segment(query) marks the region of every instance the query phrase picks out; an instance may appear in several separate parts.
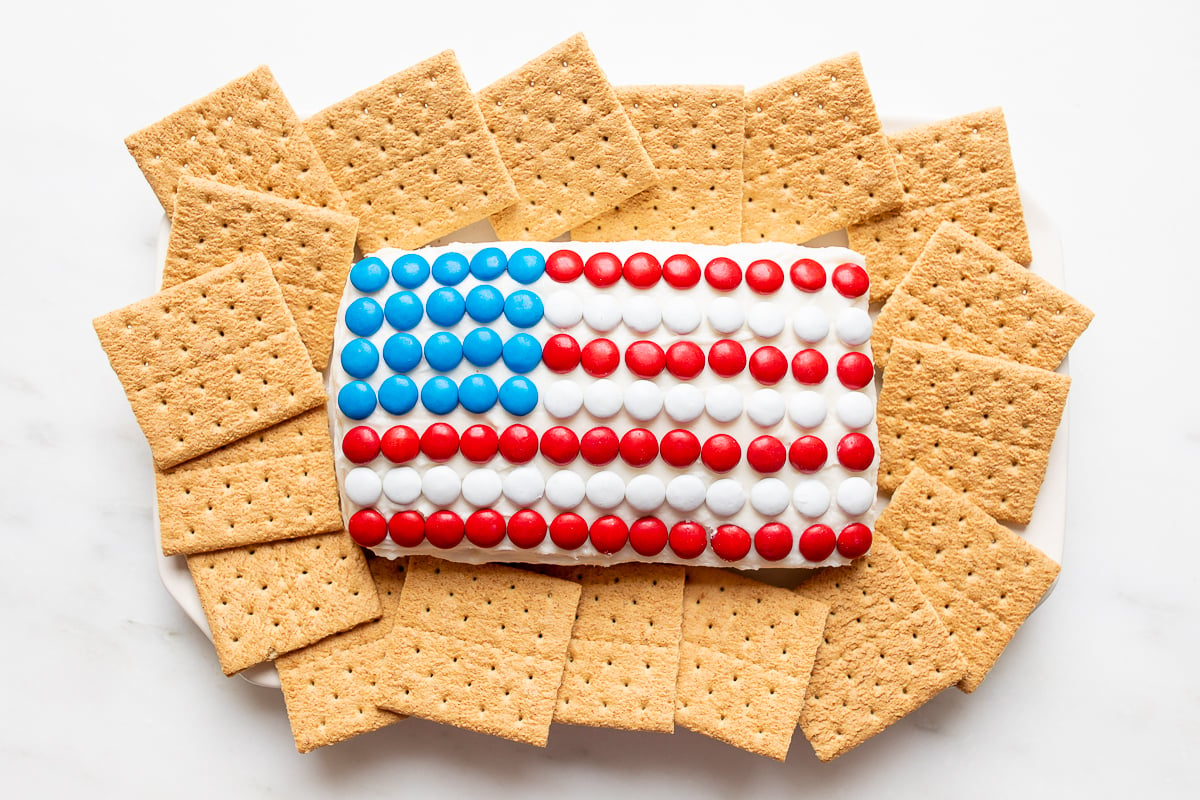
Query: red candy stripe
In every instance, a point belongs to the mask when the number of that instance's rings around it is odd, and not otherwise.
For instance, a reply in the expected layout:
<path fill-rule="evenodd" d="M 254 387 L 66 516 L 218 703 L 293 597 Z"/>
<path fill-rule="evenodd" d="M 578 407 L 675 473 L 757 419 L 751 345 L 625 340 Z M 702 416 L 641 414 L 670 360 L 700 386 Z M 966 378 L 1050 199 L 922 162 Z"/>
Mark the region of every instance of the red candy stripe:
<path fill-rule="evenodd" d="M 427 540 L 436 547 L 443 549 L 450 549 L 461 543 L 464 537 L 465 525 L 461 517 L 453 511 L 436 511 L 426 519 L 425 528 L 425 535 Z"/>
<path fill-rule="evenodd" d="M 701 278 L 701 270 L 694 258 L 684 254 L 676 254 L 667 258 L 663 265 L 663 277 L 670 286 L 681 289 L 695 286 Z"/>
<path fill-rule="evenodd" d="M 608 339 L 603 338 L 590 341 L 581 351 L 581 363 L 586 373 L 592 376 L 600 378 L 610 376 L 620 364 L 621 357 L 619 349 L 615 343 Z"/>
<path fill-rule="evenodd" d="M 518 547 L 525 549 L 531 549 L 541 544 L 545 539 L 547 532 L 547 524 L 541 514 L 533 510 L 526 509 L 517 512 L 509 519 L 507 527 L 507 534 L 510 541 Z"/>
<path fill-rule="evenodd" d="M 768 345 L 756 349 L 749 359 L 749 370 L 752 376 L 761 384 L 768 386 L 776 384 L 787 374 L 788 366 L 787 358 L 779 348 Z"/>
<path fill-rule="evenodd" d="M 590 430 L 581 437 L 580 444 L 581 455 L 589 464 L 598 466 L 608 464 L 615 459 L 619 451 L 619 440 L 615 432 L 606 427 L 598 427 Z"/>
<path fill-rule="evenodd" d="M 794 356 L 792 362 L 792 372 L 795 379 L 800 383 L 810 385 L 821 384 L 828 374 L 828 364 L 824 356 L 817 350 L 809 348 L 801 351 Z"/>
<path fill-rule="evenodd" d="M 826 444 L 818 436 L 808 435 L 799 438 L 793 442 L 789 449 L 789 461 L 794 468 L 802 472 L 809 473 L 815 472 L 821 468 L 827 460 L 828 452 Z"/>
<path fill-rule="evenodd" d="M 673 467 L 681 468 L 689 466 L 699 458 L 701 453 L 701 445 L 697 436 L 689 431 L 681 429 L 677 429 L 669 432 L 663 436 L 661 443 L 661 453 L 663 460 Z"/>
<path fill-rule="evenodd" d="M 364 547 L 372 547 L 381 543 L 388 536 L 388 525 L 383 515 L 373 509 L 362 509 L 351 516 L 347 528 L 349 534 L 356 543 Z"/>
<path fill-rule="evenodd" d="M 833 530 L 829 526 L 822 524 L 814 524 L 806 529 L 801 535 L 799 541 L 799 551 L 806 560 L 812 562 L 821 562 L 827 559 L 834 551 L 836 544 L 836 537 Z"/>
<path fill-rule="evenodd" d="M 653 517 L 645 517 L 634 522 L 629 528 L 629 545 L 640 555 L 648 557 L 656 556 L 666 547 L 668 539 L 668 530 L 665 524 L 660 519 Z"/>
<path fill-rule="evenodd" d="M 667 369 L 673 376 L 682 380 L 688 380 L 697 376 L 704 369 L 705 357 L 703 350 L 695 342 L 679 341 L 670 345 L 665 354 L 665 364 Z"/>
<path fill-rule="evenodd" d="M 737 441 L 732 436 L 725 434 L 716 434 L 703 443 L 701 458 L 704 464 L 711 470 L 715 472 L 726 472 L 734 468 L 741 459 L 741 448 Z"/>
<path fill-rule="evenodd" d="M 520 424 L 515 424 L 510 426 L 500 434 L 498 446 L 500 454 L 510 462 L 520 464 L 529 462 L 538 453 L 538 436 L 530 427 Z"/>
<path fill-rule="evenodd" d="M 843 296 L 850 298 L 856 298 L 865 294 L 869 289 L 869 277 L 864 268 L 855 264 L 846 263 L 838 266 L 833 270 L 831 282 L 836 291 Z"/>
<path fill-rule="evenodd" d="M 465 523 L 465 536 L 473 545 L 483 548 L 489 548 L 494 547 L 502 541 L 505 535 L 505 522 L 503 516 L 498 512 L 488 509 L 482 509 L 470 514 Z"/>
<path fill-rule="evenodd" d="M 404 547 L 414 547 L 420 544 L 424 539 L 425 522 L 423 517 L 418 511 L 401 511 L 393 516 L 388 523 L 388 531 L 391 538 L 397 545 Z"/>
<path fill-rule="evenodd" d="M 704 276 L 707 282 L 715 289 L 719 291 L 730 291 L 740 285 L 742 278 L 742 271 L 739 265 L 731 259 L 724 257 L 717 257 L 710 261 L 704 270 Z"/>
<path fill-rule="evenodd" d="M 728 524 L 719 526 L 714 533 L 711 540 L 711 545 L 715 553 L 723 560 L 730 562 L 735 562 L 740 560 L 748 554 L 751 546 L 751 539 L 749 533 L 744 529 L 736 525 Z"/>
<path fill-rule="evenodd" d="M 553 463 L 560 465 L 568 464 L 578 456 L 580 448 L 579 440 L 576 434 L 568 428 L 561 426 L 555 426 L 544 432 L 541 439 L 541 454 Z"/>
<path fill-rule="evenodd" d="M 754 537 L 754 545 L 756 552 L 766 561 L 779 561 L 788 556 L 792 550 L 793 544 L 793 536 L 790 527 L 782 523 L 769 523 L 759 528 Z"/>
<path fill-rule="evenodd" d="M 584 271 L 584 262 L 577 252 L 569 250 L 559 250 L 549 255 L 546 259 L 545 271 L 548 276 L 556 282 L 563 283 L 571 282 L 577 279 Z"/>
<path fill-rule="evenodd" d="M 790 279 L 794 286 L 802 291 L 810 293 L 819 291 L 826 284 L 826 273 L 821 264 L 811 259 L 800 259 L 791 266 L 790 273 Z"/>
<path fill-rule="evenodd" d="M 564 333 L 555 335 L 549 338 L 543 348 L 542 360 L 550 370 L 559 373 L 569 372 L 579 365 L 581 358 L 581 348 L 577 341 L 570 335 Z"/>
<path fill-rule="evenodd" d="M 620 279 L 622 272 L 622 265 L 620 259 L 612 253 L 601 252 L 594 254 L 588 258 L 584 265 L 583 271 L 587 281 L 598 287 L 604 287 L 613 285 Z"/>
<path fill-rule="evenodd" d="M 764 435 L 756 438 L 750 442 L 746 450 L 747 461 L 754 470 L 760 473 L 767 474 L 778 472 L 783 467 L 787 460 L 787 450 L 783 444 L 778 438 L 768 435 Z"/>
<path fill-rule="evenodd" d="M 628 540 L 628 527 L 622 519 L 616 516 L 610 515 L 597 519 L 590 528 L 590 539 L 593 546 L 599 552 L 607 555 L 616 553 L 623 548 Z"/>
<path fill-rule="evenodd" d="M 366 426 L 358 426 L 348 431 L 343 438 L 342 447 L 343 454 L 352 462 L 358 464 L 368 463 L 379 454 L 381 447 L 380 438 L 373 428 Z"/>
<path fill-rule="evenodd" d="M 839 463 L 848 470 L 857 471 L 866 470 L 875 458 L 874 446 L 868 437 L 860 433 L 849 433 L 839 441 L 836 450 Z"/>
<path fill-rule="evenodd" d="M 669 533 L 668 542 L 671 549 L 680 559 L 693 559 L 703 553 L 707 546 L 707 533 L 703 526 L 694 522 L 679 522 L 672 527 Z"/>
<path fill-rule="evenodd" d="M 641 467 L 647 465 L 657 457 L 659 450 L 657 439 L 648 429 L 636 428 L 625 433 L 620 439 L 619 450 L 622 459 L 632 467 Z"/>
<path fill-rule="evenodd" d="M 498 435 L 494 429 L 487 425 L 477 424 L 469 427 L 462 433 L 459 443 L 459 449 L 466 458 L 475 463 L 485 463 L 491 460 L 498 451 L 499 439 Z"/>
<path fill-rule="evenodd" d="M 861 352 L 848 352 L 839 359 L 837 366 L 837 373 L 839 381 L 848 389 L 857 390 L 867 386 L 874 378 L 874 368 L 870 358 Z"/>
<path fill-rule="evenodd" d="M 626 281 L 637 288 L 647 288 L 656 284 L 662 275 L 663 269 L 658 260 L 653 255 L 643 252 L 639 252 L 630 256 L 626 261 L 623 268 L 623 275 Z"/>
<path fill-rule="evenodd" d="M 746 368 L 747 360 L 744 347 L 738 342 L 728 339 L 723 339 L 714 343 L 710 348 L 708 356 L 708 364 L 715 373 L 723 377 L 731 377 L 738 374 Z"/>
<path fill-rule="evenodd" d="M 450 459 L 458 452 L 459 442 L 459 435 L 452 426 L 446 423 L 434 423 L 428 427 L 421 436 L 420 443 L 421 452 L 431 459 L 437 461 L 444 461 Z"/>
<path fill-rule="evenodd" d="M 392 427 L 386 431 L 381 440 L 380 447 L 383 454 L 388 460 L 394 463 L 406 463 L 416 456 L 420 449 L 420 441 L 418 436 L 412 428 L 402 425 Z"/>
<path fill-rule="evenodd" d="M 769 294 L 777 291 L 782 286 L 784 278 L 782 268 L 773 261 L 764 259 L 752 262 L 746 269 L 746 281 L 752 290 L 760 294 Z"/>
<path fill-rule="evenodd" d="M 641 340 L 630 344 L 625 353 L 625 364 L 634 374 L 642 378 L 652 378 L 661 373 L 666 365 L 666 357 L 662 348 L 653 341 Z"/>
<path fill-rule="evenodd" d="M 866 525 L 859 523 L 852 523 L 843 529 L 837 538 L 837 551 L 844 557 L 848 559 L 855 559 L 867 553 L 870 549 L 872 542 L 872 531 Z"/>
<path fill-rule="evenodd" d="M 584 519 L 577 514 L 570 512 L 557 515 L 549 526 L 549 534 L 552 541 L 558 548 L 565 550 L 576 550 L 588 539 L 588 526 Z"/>

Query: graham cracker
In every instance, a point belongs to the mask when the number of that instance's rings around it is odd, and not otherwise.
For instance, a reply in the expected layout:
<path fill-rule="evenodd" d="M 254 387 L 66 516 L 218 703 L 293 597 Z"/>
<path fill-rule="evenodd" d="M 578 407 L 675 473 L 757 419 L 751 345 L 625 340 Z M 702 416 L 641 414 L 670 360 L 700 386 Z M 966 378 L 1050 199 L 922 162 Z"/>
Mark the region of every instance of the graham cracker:
<path fill-rule="evenodd" d="M 778 241 L 798 244 L 888 211 L 900 205 L 903 192 L 891 149 L 883 133 L 858 55 L 853 52 L 747 93 L 743 168 L 745 180 L 741 238 L 745 241 Z"/>
<path fill-rule="evenodd" d="M 403 587 L 406 559 L 374 558 L 367 563 L 382 607 L 380 620 L 365 623 L 278 658 L 276 664 L 297 749 L 302 753 L 384 727 L 405 718 L 376 707 L 379 689 L 378 674 L 385 638 L 392 628 Z"/>
<path fill-rule="evenodd" d="M 178 180 L 185 175 L 192 175 L 317 206 L 342 209 L 343 201 L 325 166 L 268 67 L 262 66 L 126 138 L 125 143 L 168 215 L 173 212 Z"/>
<path fill-rule="evenodd" d="M 545 573 L 579 582 L 582 588 L 553 719 L 558 723 L 673 733 L 684 583 L 684 568 L 672 565 L 623 564 L 610 566 L 546 567 Z"/>
<path fill-rule="evenodd" d="M 163 275 L 164 289 L 228 264 L 245 253 L 261 253 L 265 255 L 315 367 L 321 371 L 328 365 L 339 303 L 353 259 L 357 221 L 354 217 L 257 192 L 184 176 L 179 183 Z"/>
<path fill-rule="evenodd" d="M 303 123 L 351 211 L 359 218 L 358 244 L 364 253 L 387 247 L 415 249 L 515 203 L 518 196 L 454 53 L 447 50 L 326 108 Z"/>
<path fill-rule="evenodd" d="M 754 753 L 784 761 L 795 732 L 828 610 L 825 603 L 808 599 L 786 590 L 718 569 L 687 568 L 675 720 L 684 727 Z"/>
<path fill-rule="evenodd" d="M 950 637 L 967 660 L 967 673 L 958 685 L 965 693 L 976 690 L 1014 635 L 1056 580 L 1061 568 L 1045 554 L 965 500 L 961 494 L 917 468 L 908 476 L 876 523 L 876 529 L 898 548 L 910 573 L 939 616 Z"/>
<path fill-rule="evenodd" d="M 800 719 L 801 728 L 821 761 L 830 761 L 878 733 L 965 676 L 967 664 L 932 607 L 909 574 L 897 549 L 876 531 L 870 553 L 849 566 L 823 569 L 795 590 L 800 595 L 827 605 L 828 615 Z"/>
<path fill-rule="evenodd" d="M 963 493 L 965 498 L 999 520 L 1028 523 L 1046 470 L 1049 452 L 1065 406 L 1071 378 L 1045 370 L 935 345 L 895 339 L 877 406 L 880 445 L 879 488 L 893 492 L 912 470 L 919 467 Z"/>
<path fill-rule="evenodd" d="M 877 367 L 886 367 L 893 337 L 938 344 L 1051 370 L 1057 367 L 1095 315 L 1069 295 L 950 222 L 944 222 L 926 245 L 924 251 L 884 306 L 874 326 L 872 349 Z"/>
<path fill-rule="evenodd" d="M 699 86 L 679 85 L 616 87 L 616 93 L 657 170 L 658 182 L 615 207 L 571 231 L 573 241 L 651 240 L 713 244 L 729 244 L 741 241 L 742 160 L 745 120 L 744 92 L 741 86 Z"/>
<path fill-rule="evenodd" d="M 577 583 L 495 564 L 472 565 L 415 557 L 411 558 L 396 620 L 386 640 L 379 705 L 384 709 L 545 747 L 566 659 L 568 643 L 581 590 Z"/>
<path fill-rule="evenodd" d="M 490 217 L 499 240 L 550 240 L 607 211 L 656 182 L 655 168 L 627 115 L 582 34 L 577 34 L 479 92 L 479 105 L 514 182 L 519 201 Z"/>
<path fill-rule="evenodd" d="M 342 522 L 326 409 L 320 407 L 155 475 L 161 544 L 164 555 L 189 554 L 340 530 Z"/>
<path fill-rule="evenodd" d="M 324 387 L 303 344 L 265 257 L 256 253 L 99 318 L 92 322 L 151 448 L 156 468 L 164 470 L 325 403 Z"/>
<path fill-rule="evenodd" d="M 887 298 L 915 261 L 941 222 L 954 222 L 981 241 L 997 249 L 1019 264 L 1028 266 L 1032 257 L 1015 175 L 1004 116 L 1000 108 L 993 108 L 911 129 L 889 138 L 904 191 L 902 204 L 892 212 L 847 228 L 850 248 L 864 255 L 871 280 L 871 302 L 881 302 Z"/>
<path fill-rule="evenodd" d="M 381 607 L 363 552 L 344 531 L 192 555 L 186 560 L 205 612 L 222 669 L 228 675 L 302 647 L 380 616 Z"/>

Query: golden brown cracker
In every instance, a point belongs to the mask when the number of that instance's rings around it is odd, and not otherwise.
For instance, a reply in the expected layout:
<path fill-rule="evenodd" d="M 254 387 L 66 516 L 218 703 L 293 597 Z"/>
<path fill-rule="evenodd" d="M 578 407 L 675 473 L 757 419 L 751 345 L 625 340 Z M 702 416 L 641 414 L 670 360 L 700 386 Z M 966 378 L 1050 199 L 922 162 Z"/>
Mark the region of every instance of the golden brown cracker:
<path fill-rule="evenodd" d="M 303 123 L 353 214 L 359 218 L 358 244 L 364 253 L 387 247 L 415 249 L 515 203 L 518 195 L 453 51 L 447 50 L 321 111 Z"/>
<path fill-rule="evenodd" d="M 967 665 L 936 613 L 906 569 L 898 550 L 877 532 L 870 553 L 849 566 L 823 569 L 795 590 L 800 595 L 827 605 L 828 614 L 800 719 L 800 726 L 821 761 L 830 761 L 877 734 L 965 676 Z"/>
<path fill-rule="evenodd" d="M 967 659 L 967 673 L 958 686 L 968 693 L 977 688 L 1021 625 L 1051 587 L 1059 573 L 1059 565 L 1029 543 L 965 500 L 961 493 L 937 481 L 921 469 L 912 470 L 876 523 L 876 529 L 899 549 L 913 578 L 939 615 L 951 639 Z"/>
<path fill-rule="evenodd" d="M 902 204 L 892 212 L 847 228 L 850 247 L 865 256 L 871 280 L 871 302 L 881 302 L 887 298 L 912 265 L 941 222 L 953 222 L 1018 263 L 1027 266 L 1031 260 L 1029 241 L 1016 181 L 1005 121 L 1001 108 L 992 108 L 908 130 L 889 138 L 904 191 Z"/>
<path fill-rule="evenodd" d="M 276 664 L 297 749 L 302 753 L 384 727 L 405 717 L 376 707 L 379 689 L 378 672 L 383 653 L 383 643 L 393 624 L 404 581 L 405 559 L 373 558 L 368 564 L 382 608 L 381 617 L 277 658 Z"/>
<path fill-rule="evenodd" d="M 943 223 L 882 309 L 873 329 L 872 348 L 876 365 L 886 369 L 893 337 L 936 344 L 1052 370 L 1057 367 L 1093 317 L 1093 313 L 1073 298 L 952 223 Z"/>
<path fill-rule="evenodd" d="M 387 639 L 382 671 L 381 708 L 540 746 L 546 743 L 566 659 L 568 643 L 580 594 L 578 583 L 494 564 L 468 565 L 414 556 L 410 561 L 396 621 Z"/>
<path fill-rule="evenodd" d="M 672 85 L 616 87 L 617 95 L 658 172 L 658 182 L 603 214 L 571 230 L 573 241 L 647 240 L 727 244 L 741 241 L 742 150 L 745 121 L 744 92 L 741 87 Z"/>
<path fill-rule="evenodd" d="M 315 370 L 264 256 L 256 253 L 99 318 L 92 322 L 151 448 L 156 467 L 161 471 L 268 427 L 323 403 L 326 399 L 320 376 Z"/>
<path fill-rule="evenodd" d="M 479 92 L 479 105 L 518 191 L 518 202 L 491 216 L 491 224 L 500 240 L 550 240 L 607 211 L 656 182 L 655 168 L 615 93 L 582 35 L 577 34 Z"/>
<path fill-rule="evenodd" d="M 315 367 L 320 371 L 328 366 L 337 311 L 353 258 L 357 221 L 354 217 L 269 195 L 187 176 L 180 179 L 161 285 L 166 288 L 191 279 L 249 253 L 262 253 L 267 259 Z"/>
<path fill-rule="evenodd" d="M 187 563 L 204 609 L 222 670 L 228 675 L 305 646 L 379 616 L 382 610 L 363 552 L 344 531 L 187 556 Z"/>
<path fill-rule="evenodd" d="M 1045 473 L 1049 453 L 1065 404 L 1071 378 L 1047 370 L 934 345 L 895 339 L 877 406 L 880 449 L 879 488 L 894 491 L 913 469 L 919 467 L 963 493 L 966 498 L 997 519 L 1028 523 Z"/>
<path fill-rule="evenodd" d="M 343 201 L 329 173 L 268 67 L 262 66 L 126 138 L 125 143 L 169 216 L 173 212 L 178 180 L 185 175 L 196 176 L 317 206 L 342 209 Z"/>
<path fill-rule="evenodd" d="M 720 569 L 688 568 L 684 596 L 683 625 L 676 704 L 676 722 L 681 726 L 751 752 L 781 760 L 786 757 L 799 717 L 828 610 L 826 604 L 804 598 L 786 589 L 765 584 Z"/>
<path fill-rule="evenodd" d="M 743 169 L 745 178 L 742 223 L 742 240 L 800 243 L 891 210 L 900 204 L 903 192 L 890 147 L 882 131 L 870 90 L 856 52 L 825 62 L 747 94 Z"/>

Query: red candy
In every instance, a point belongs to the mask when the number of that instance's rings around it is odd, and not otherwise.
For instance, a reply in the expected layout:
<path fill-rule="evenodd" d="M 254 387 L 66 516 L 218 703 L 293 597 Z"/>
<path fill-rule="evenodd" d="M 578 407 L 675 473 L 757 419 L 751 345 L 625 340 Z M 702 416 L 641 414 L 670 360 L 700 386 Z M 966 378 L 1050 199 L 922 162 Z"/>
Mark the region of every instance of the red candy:
<path fill-rule="evenodd" d="M 708 356 L 708 364 L 715 373 L 723 377 L 731 377 L 740 373 L 746 367 L 747 359 L 743 346 L 738 342 L 728 339 L 722 339 L 711 345 Z"/>
<path fill-rule="evenodd" d="M 846 388 L 854 390 L 861 389 L 874 380 L 874 368 L 870 358 L 861 352 L 848 352 L 839 359 L 837 366 L 837 375 L 839 380 Z"/>
<path fill-rule="evenodd" d="M 768 345 L 756 349 L 749 359 L 749 370 L 751 374 L 759 383 L 769 386 L 779 382 L 786 375 L 788 368 L 787 358 L 779 348 Z"/>
<path fill-rule="evenodd" d="M 577 341 L 570 335 L 564 333 L 554 335 L 547 340 L 543 348 L 542 360 L 550 370 L 559 373 L 569 372 L 579 365 L 581 358 L 581 348 Z"/>
<path fill-rule="evenodd" d="M 364 547 L 372 547 L 382 542 L 388 536 L 388 525 L 383 515 L 373 509 L 362 509 L 351 516 L 347 528 L 349 534 L 356 543 Z"/>
<path fill-rule="evenodd" d="M 811 293 L 819 291 L 826 283 L 826 273 L 821 264 L 811 259 L 800 259 L 791 266 L 790 273 L 790 279 L 794 286 L 802 291 Z"/>
<path fill-rule="evenodd" d="M 794 468 L 802 472 L 809 473 L 815 472 L 823 466 L 828 456 L 827 446 L 818 436 L 808 435 L 799 438 L 793 442 L 789 449 L 789 461 Z"/>
<path fill-rule="evenodd" d="M 869 277 L 864 268 L 855 264 L 846 263 L 840 265 L 833 270 L 831 282 L 836 291 L 843 296 L 850 298 L 860 297 L 869 290 Z"/>
<path fill-rule="evenodd" d="M 733 437 L 726 434 L 716 434 L 703 443 L 701 458 L 704 464 L 711 470 L 715 472 L 727 472 L 737 465 L 741 457 L 741 447 Z"/>
<path fill-rule="evenodd" d="M 450 459 L 458 452 L 459 442 L 459 435 L 452 426 L 446 423 L 434 423 L 427 428 L 420 438 L 420 446 L 421 452 L 431 459 L 437 461 L 444 461 Z"/>
<path fill-rule="evenodd" d="M 744 529 L 736 525 L 729 524 L 719 526 L 714 533 L 711 540 L 711 545 L 715 553 L 722 559 L 729 562 L 739 561 L 748 554 L 751 546 L 751 539 L 749 533 Z"/>
<path fill-rule="evenodd" d="M 666 357 L 662 348 L 654 342 L 646 340 L 641 340 L 633 343 L 627 348 L 625 355 L 625 364 L 634 374 L 642 378 L 652 378 L 661 373 L 666 365 Z"/>
<path fill-rule="evenodd" d="M 837 551 L 844 557 L 848 559 L 855 559 L 867 553 L 870 549 L 872 542 L 872 532 L 866 525 L 859 523 L 853 523 L 843 528 L 837 539 Z"/>
<path fill-rule="evenodd" d="M 542 515 L 532 510 L 526 509 L 517 512 L 509 518 L 507 529 L 507 534 L 510 541 L 518 547 L 525 549 L 530 549 L 539 545 L 544 541 L 547 531 L 547 525 Z"/>
<path fill-rule="evenodd" d="M 648 557 L 656 556 L 666 547 L 668 539 L 668 530 L 664 522 L 654 517 L 646 517 L 636 521 L 630 526 L 628 538 L 630 546 L 640 555 Z"/>
<path fill-rule="evenodd" d="M 663 277 L 669 285 L 675 288 L 689 288 L 696 285 L 700 281 L 701 273 L 699 265 L 692 257 L 682 254 L 676 254 L 667 258 L 663 265 Z"/>
<path fill-rule="evenodd" d="M 342 446 L 343 454 L 352 462 L 358 464 L 368 463 L 379 454 L 381 447 L 380 439 L 377 433 L 371 428 L 367 426 L 358 426 L 348 431 L 343 439 Z"/>
<path fill-rule="evenodd" d="M 754 537 L 754 548 L 762 558 L 768 561 L 777 561 L 781 560 L 790 554 L 793 544 L 792 530 L 784 523 L 769 523 L 759 528 Z"/>
<path fill-rule="evenodd" d="M 673 467 L 683 468 L 692 465 L 701 455 L 701 445 L 697 436 L 689 431 L 681 429 L 677 429 L 669 432 L 663 436 L 660 447 L 663 460 Z"/>
<path fill-rule="evenodd" d="M 860 433 L 849 433 L 840 439 L 836 450 L 839 463 L 848 470 L 859 471 L 867 469 L 875 458 L 874 446 L 868 437 Z"/>
<path fill-rule="evenodd" d="M 407 426 L 399 425 L 391 428 L 385 432 L 380 443 L 380 447 L 383 454 L 388 460 L 394 463 L 405 463 L 416 456 L 420 448 L 420 439 L 414 430 Z"/>
<path fill-rule="evenodd" d="M 622 519 L 616 516 L 609 515 L 597 519 L 590 528 L 590 539 L 593 546 L 599 552 L 605 554 L 614 554 L 623 548 L 628 540 L 628 527 Z"/>
<path fill-rule="evenodd" d="M 704 369 L 705 357 L 703 350 L 694 342 L 680 341 L 669 345 L 665 355 L 665 364 L 668 371 L 674 376 L 682 380 L 688 380 L 695 377 Z"/>
<path fill-rule="evenodd" d="M 615 459 L 619 451 L 619 440 L 614 431 L 606 427 L 598 427 L 590 430 L 581 437 L 580 444 L 581 455 L 590 465 L 606 465 Z"/>
<path fill-rule="evenodd" d="M 694 522 L 678 522 L 670 530 L 668 540 L 669 545 L 676 556 L 685 559 L 692 559 L 703 553 L 707 546 L 707 536 L 704 526 Z"/>
<path fill-rule="evenodd" d="M 425 520 L 418 511 L 401 511 L 393 516 L 388 523 L 388 531 L 391 538 L 397 545 L 404 547 L 414 547 L 420 544 L 424 539 Z"/>
<path fill-rule="evenodd" d="M 489 426 L 480 424 L 469 426 L 462 434 L 459 443 L 459 449 L 464 456 L 474 463 L 485 463 L 493 458 L 497 452 L 499 444 L 499 437 L 495 430 Z"/>
<path fill-rule="evenodd" d="M 621 358 L 619 349 L 615 343 L 608 339 L 603 338 L 592 341 L 582 348 L 581 363 L 585 372 L 594 377 L 605 377 L 612 374 L 619 366 Z"/>
<path fill-rule="evenodd" d="M 498 545 L 503 539 L 505 535 L 505 522 L 503 516 L 494 510 L 482 509 L 470 514 L 465 523 L 465 535 L 468 541 L 477 547 L 488 548 Z"/>
<path fill-rule="evenodd" d="M 622 273 L 622 265 L 620 259 L 612 253 L 602 252 L 595 254 L 588 258 L 584 265 L 583 271 L 586 279 L 592 284 L 601 288 L 615 284 L 620 278 Z"/>
<path fill-rule="evenodd" d="M 657 457 L 659 450 L 658 442 L 654 434 L 645 429 L 637 428 L 627 432 L 620 438 L 619 451 L 622 459 L 632 467 L 641 467 L 647 465 Z"/>
<path fill-rule="evenodd" d="M 579 453 L 580 446 L 578 436 L 571 430 L 562 426 L 556 426 L 544 431 L 541 440 L 541 452 L 543 456 L 555 464 L 562 465 L 568 464 L 576 458 Z"/>
<path fill-rule="evenodd" d="M 632 254 L 626 261 L 623 270 L 623 276 L 628 283 L 639 288 L 647 288 L 656 284 L 662 275 L 663 269 L 658 260 L 654 256 L 644 252 Z"/>
<path fill-rule="evenodd" d="M 710 261 L 704 270 L 704 276 L 707 282 L 715 289 L 719 291 L 729 291 L 735 288 L 742 282 L 742 271 L 739 265 L 731 259 L 724 257 L 717 257 Z"/>
<path fill-rule="evenodd" d="M 425 528 L 425 535 L 427 540 L 436 547 L 443 549 L 450 549 L 461 543 L 464 537 L 465 525 L 461 517 L 454 512 L 442 510 L 433 513 L 426 519 Z"/>
<path fill-rule="evenodd" d="M 825 358 L 819 351 L 810 348 L 801 351 L 794 356 L 792 363 L 792 373 L 796 380 L 803 384 L 813 385 L 822 383 L 828 374 L 828 364 Z"/>
<path fill-rule="evenodd" d="M 546 258 L 545 269 L 547 275 L 553 280 L 560 283 L 575 281 L 584 271 L 584 266 L 582 258 L 576 252 L 568 250 L 560 250 L 551 254 Z"/>
<path fill-rule="evenodd" d="M 577 514 L 570 512 L 557 515 L 549 524 L 549 532 L 552 542 L 559 548 L 565 550 L 574 550 L 580 547 L 588 539 L 588 526 L 584 519 Z"/>
<path fill-rule="evenodd" d="M 787 450 L 780 440 L 773 436 L 764 435 L 753 439 L 747 447 L 746 455 L 748 463 L 757 472 L 767 474 L 779 471 L 787 461 Z"/>
<path fill-rule="evenodd" d="M 782 268 L 772 260 L 758 260 L 750 264 L 746 270 L 746 281 L 753 291 L 760 294 L 769 294 L 775 292 L 782 286 L 784 278 Z"/>
<path fill-rule="evenodd" d="M 829 526 L 822 524 L 814 524 L 806 529 L 801 535 L 799 541 L 799 551 L 806 560 L 812 562 L 820 562 L 826 560 L 834 551 L 836 544 L 836 537 L 833 530 Z"/>
<path fill-rule="evenodd" d="M 520 424 L 513 424 L 500 434 L 498 446 L 500 454 L 511 463 L 525 463 L 531 460 L 538 452 L 538 436 L 530 427 Z"/>

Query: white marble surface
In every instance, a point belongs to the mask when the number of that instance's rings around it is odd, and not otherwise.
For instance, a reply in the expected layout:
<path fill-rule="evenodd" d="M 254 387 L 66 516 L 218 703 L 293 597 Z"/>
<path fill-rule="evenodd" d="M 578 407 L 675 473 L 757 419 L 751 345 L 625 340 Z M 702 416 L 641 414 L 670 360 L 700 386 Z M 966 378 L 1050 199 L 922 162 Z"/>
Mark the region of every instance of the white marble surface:
<path fill-rule="evenodd" d="M 1200 281 L 1193 248 L 1200 166 L 1195 148 L 1198 6 L 1157 0 L 1079 11 L 1049 3 L 961 4 L 788 4 L 786 12 L 695 2 L 668 14 L 649 2 L 611 2 L 565 13 L 559 4 L 488 3 L 466 14 L 461 5 L 383 3 L 353 11 L 297 2 L 253 10 L 248 3 L 29 4 L 7 9 L 0 31 L 0 224 L 4 233 L 0 401 L 11 422 L 0 432 L 0 505 L 6 569 L 0 588 L 6 638 L 1 676 L 0 773 L 9 796 L 426 796 L 741 796 L 1198 796 L 1199 694 L 1195 677 L 1200 641 L 1194 571 L 1200 552 L 1190 501 L 1200 479 L 1196 365 L 1182 357 L 1194 330 Z M 454 47 L 477 89 L 580 28 L 615 82 L 725 82 L 755 86 L 849 49 L 861 50 L 880 113 L 937 118 L 997 104 L 1006 108 L 1021 185 L 1055 215 L 1063 235 L 1069 288 L 1100 315 L 1074 351 L 1067 543 L 1063 579 L 974 696 L 949 691 L 890 731 L 830 765 L 819 764 L 798 736 L 787 764 L 768 762 L 683 731 L 671 737 L 555 727 L 545 751 L 414 721 L 304 757 L 294 753 L 280 695 L 221 675 L 208 644 L 164 591 L 153 569 L 150 454 L 90 328 L 90 318 L 150 293 L 159 207 L 122 145 L 123 136 L 261 62 L 269 63 L 300 112 L 312 111 L 445 47 Z"/>

